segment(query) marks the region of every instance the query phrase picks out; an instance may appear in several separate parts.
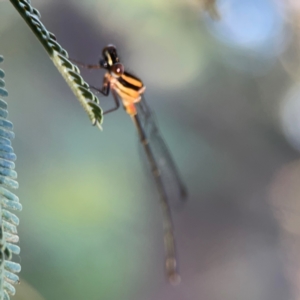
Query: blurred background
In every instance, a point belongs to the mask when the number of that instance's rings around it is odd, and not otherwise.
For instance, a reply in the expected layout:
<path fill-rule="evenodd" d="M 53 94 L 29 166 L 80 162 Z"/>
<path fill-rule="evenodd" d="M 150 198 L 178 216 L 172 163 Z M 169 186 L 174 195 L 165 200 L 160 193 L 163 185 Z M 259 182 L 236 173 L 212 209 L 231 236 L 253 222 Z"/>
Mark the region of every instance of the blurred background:
<path fill-rule="evenodd" d="M 164 259 L 162 223 L 157 190 L 145 165 L 135 129 L 130 119 L 122 109 L 104 117 L 103 132 L 92 126 L 86 114 L 31 31 L 9 1 L 0 1 L 0 52 L 5 58 L 1 68 L 5 69 L 10 119 L 14 123 L 16 136 L 13 145 L 18 158 L 16 166 L 20 187 L 17 193 L 23 205 L 19 228 L 21 256 L 14 259 L 22 264 L 21 281 L 15 299 L 57 299 L 204 300 L 265 300 L 300 299 L 300 14 L 299 0 L 217 0 L 217 13 L 212 6 L 214 1 L 188 0 L 122 0 L 101 1 L 97 0 L 34 0 L 31 4 L 41 12 L 43 22 L 73 59 L 92 64 L 98 62 L 103 46 L 114 43 L 127 69 L 142 78 L 147 87 L 146 99 L 156 114 L 160 127 L 189 190 L 189 200 L 183 209 L 173 213 L 182 281 L 178 287 L 170 286 L 164 276 Z M 87 83 L 101 87 L 103 72 L 81 70 Z M 105 110 L 113 106 L 112 98 L 101 97 L 101 105 Z"/>

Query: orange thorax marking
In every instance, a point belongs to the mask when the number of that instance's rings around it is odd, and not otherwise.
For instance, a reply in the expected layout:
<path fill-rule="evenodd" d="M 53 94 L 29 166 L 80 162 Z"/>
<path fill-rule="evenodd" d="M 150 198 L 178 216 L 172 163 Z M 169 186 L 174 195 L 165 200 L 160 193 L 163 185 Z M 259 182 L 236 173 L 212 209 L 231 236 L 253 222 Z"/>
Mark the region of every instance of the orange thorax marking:
<path fill-rule="evenodd" d="M 128 87 L 123 84 L 116 78 L 113 75 L 109 74 L 109 79 L 111 88 L 115 90 L 120 98 L 121 99 L 126 111 L 129 115 L 134 115 L 137 113 L 136 110 L 134 103 L 136 103 L 140 101 L 141 100 L 141 96 L 144 92 L 146 87 L 145 87 L 141 81 L 132 77 L 122 74 L 121 78 L 131 85 L 135 86 L 140 89 L 136 90 L 134 88 Z"/>

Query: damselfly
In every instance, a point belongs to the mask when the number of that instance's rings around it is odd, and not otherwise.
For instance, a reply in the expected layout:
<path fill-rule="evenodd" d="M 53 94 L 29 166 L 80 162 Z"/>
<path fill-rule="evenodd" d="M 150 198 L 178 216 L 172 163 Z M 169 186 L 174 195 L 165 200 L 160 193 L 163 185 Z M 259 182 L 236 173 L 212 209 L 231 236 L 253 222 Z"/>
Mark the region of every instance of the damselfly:
<path fill-rule="evenodd" d="M 97 65 L 86 65 L 73 60 L 77 65 L 90 69 L 103 69 L 108 70 L 104 76 L 102 88 L 91 87 L 105 96 L 108 96 L 111 90 L 116 106 L 103 113 L 105 114 L 117 110 L 121 102 L 126 111 L 131 117 L 137 129 L 140 140 L 144 148 L 160 195 L 163 217 L 165 256 L 165 268 L 167 276 L 170 282 L 175 284 L 180 282 L 180 277 L 178 271 L 178 264 L 176 252 L 172 217 L 170 210 L 170 202 L 174 203 L 174 200 L 181 201 L 185 201 L 187 193 L 178 173 L 177 169 L 165 143 L 160 134 L 153 115 L 144 98 L 145 87 L 143 83 L 140 79 L 126 71 L 123 64 L 121 63 L 115 46 L 109 45 L 102 50 L 102 57 Z"/>

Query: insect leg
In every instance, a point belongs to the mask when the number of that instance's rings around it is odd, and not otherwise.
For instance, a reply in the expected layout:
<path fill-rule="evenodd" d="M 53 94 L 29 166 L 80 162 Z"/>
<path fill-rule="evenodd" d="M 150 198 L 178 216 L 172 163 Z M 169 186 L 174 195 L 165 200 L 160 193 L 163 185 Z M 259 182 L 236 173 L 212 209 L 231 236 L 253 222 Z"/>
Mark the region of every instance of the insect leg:
<path fill-rule="evenodd" d="M 99 65 L 95 65 L 85 64 L 73 59 L 69 58 L 70 61 L 81 67 L 88 69 L 99 69 L 103 68 L 98 64 Z"/>
<path fill-rule="evenodd" d="M 103 79 L 103 84 L 101 89 L 91 86 L 89 87 L 95 90 L 105 96 L 108 96 L 111 89 L 110 88 L 110 77 L 109 73 L 106 73 Z M 116 110 L 120 107 L 120 103 L 118 98 L 116 94 L 112 88 L 112 94 L 114 99 L 115 105 L 116 106 L 102 113 L 104 114 L 102 115 L 107 114 Z"/>
<path fill-rule="evenodd" d="M 100 93 L 105 96 L 108 96 L 110 91 L 110 83 L 109 79 L 110 77 L 109 73 L 106 73 L 103 79 L 102 89 L 101 87 L 101 89 L 90 85 L 90 88 L 95 90 L 99 93 Z"/>
<path fill-rule="evenodd" d="M 117 110 L 120 106 L 120 102 L 114 90 L 112 88 L 112 93 L 115 103 L 115 107 L 112 108 L 104 112 L 103 111 L 103 115 Z"/>

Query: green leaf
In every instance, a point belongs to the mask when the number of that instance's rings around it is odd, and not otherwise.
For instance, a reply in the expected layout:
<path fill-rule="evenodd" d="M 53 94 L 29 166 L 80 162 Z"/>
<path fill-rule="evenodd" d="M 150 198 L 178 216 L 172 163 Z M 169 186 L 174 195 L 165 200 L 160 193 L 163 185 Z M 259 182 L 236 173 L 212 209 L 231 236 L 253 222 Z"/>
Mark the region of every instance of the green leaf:
<path fill-rule="evenodd" d="M 78 67 L 68 60 L 68 52 L 57 42 L 54 34 L 48 31 L 40 20 L 40 13 L 30 5 L 30 1 L 22 0 L 10 0 L 10 1 L 19 13 L 36 36 L 63 77 L 87 113 L 92 123 L 102 130 L 101 125 L 103 121 L 103 112 L 99 104 L 99 99 L 90 91 L 89 86 L 80 75 Z M 0 71 L 0 78 L 5 76 L 2 76 Z M 0 96 L 1 94 L 1 87 L 0 89 Z"/>

